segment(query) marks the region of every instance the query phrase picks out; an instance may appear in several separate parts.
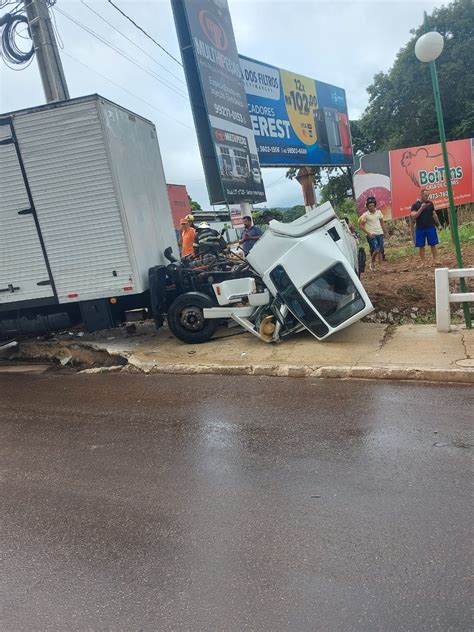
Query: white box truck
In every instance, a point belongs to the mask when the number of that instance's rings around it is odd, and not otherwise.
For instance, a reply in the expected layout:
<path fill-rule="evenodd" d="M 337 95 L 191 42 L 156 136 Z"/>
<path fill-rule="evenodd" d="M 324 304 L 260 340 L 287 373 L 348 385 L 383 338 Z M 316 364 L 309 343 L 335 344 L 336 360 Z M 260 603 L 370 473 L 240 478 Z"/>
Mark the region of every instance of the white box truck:
<path fill-rule="evenodd" d="M 149 121 L 97 95 L 79 98 L 0 115 L 0 335 L 34 334 L 67 327 L 81 321 L 91 330 L 110 327 L 124 320 L 125 310 L 150 307 L 148 269 L 164 263 L 162 252 L 169 246 L 177 247 L 155 126 Z"/>

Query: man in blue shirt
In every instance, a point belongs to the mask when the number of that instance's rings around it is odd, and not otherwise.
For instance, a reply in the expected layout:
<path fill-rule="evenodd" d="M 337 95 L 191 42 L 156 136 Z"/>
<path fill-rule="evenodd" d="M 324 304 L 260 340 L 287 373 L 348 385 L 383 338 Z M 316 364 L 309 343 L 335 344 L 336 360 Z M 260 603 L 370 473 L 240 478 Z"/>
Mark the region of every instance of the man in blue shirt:
<path fill-rule="evenodd" d="M 258 226 L 252 225 L 252 219 L 250 216 L 246 216 L 243 218 L 244 226 L 244 230 L 241 237 L 240 244 L 243 250 L 246 257 L 250 251 L 258 240 L 262 235 L 262 232 Z"/>

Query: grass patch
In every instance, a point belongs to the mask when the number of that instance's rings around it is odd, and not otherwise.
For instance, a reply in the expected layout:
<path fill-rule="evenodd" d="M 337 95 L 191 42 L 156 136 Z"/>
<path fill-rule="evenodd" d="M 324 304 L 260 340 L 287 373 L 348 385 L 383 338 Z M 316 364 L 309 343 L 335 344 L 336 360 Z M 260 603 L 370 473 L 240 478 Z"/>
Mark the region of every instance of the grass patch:
<path fill-rule="evenodd" d="M 417 254 L 418 249 L 414 245 L 408 238 L 405 242 L 400 244 L 400 238 L 396 237 L 386 241 L 386 248 L 385 253 L 388 261 L 396 261 Z M 439 245 L 439 249 L 440 253 L 447 253 L 454 250 L 454 246 L 451 237 L 451 233 L 449 229 L 443 229 L 438 231 Z M 474 223 L 469 222 L 459 226 L 459 237 L 461 243 L 470 244 L 474 244 Z"/>
<path fill-rule="evenodd" d="M 466 223 L 459 226 L 458 232 L 459 231 L 460 243 L 474 243 L 474 223 Z M 438 232 L 440 244 L 452 244 L 451 233 L 449 229 L 444 229 Z"/>

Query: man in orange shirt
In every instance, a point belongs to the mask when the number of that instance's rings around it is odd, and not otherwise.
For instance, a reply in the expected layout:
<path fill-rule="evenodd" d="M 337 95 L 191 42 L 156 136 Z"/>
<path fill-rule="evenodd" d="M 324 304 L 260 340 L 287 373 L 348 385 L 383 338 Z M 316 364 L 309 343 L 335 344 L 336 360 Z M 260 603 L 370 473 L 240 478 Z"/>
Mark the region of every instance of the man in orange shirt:
<path fill-rule="evenodd" d="M 181 250 L 181 256 L 184 257 L 190 255 L 194 255 L 194 248 L 193 248 L 195 237 L 196 230 L 191 226 L 187 218 L 183 218 L 180 222 L 181 226 L 180 242 Z"/>

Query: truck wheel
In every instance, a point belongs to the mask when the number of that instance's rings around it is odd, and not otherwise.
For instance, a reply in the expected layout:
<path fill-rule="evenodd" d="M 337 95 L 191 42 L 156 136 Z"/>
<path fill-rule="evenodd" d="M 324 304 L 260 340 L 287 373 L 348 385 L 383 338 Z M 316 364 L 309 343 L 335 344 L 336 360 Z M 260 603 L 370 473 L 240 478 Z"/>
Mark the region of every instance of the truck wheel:
<path fill-rule="evenodd" d="M 169 328 L 176 337 L 186 343 L 202 343 L 207 341 L 212 337 L 216 330 L 218 325 L 218 321 L 213 319 L 205 319 L 203 313 L 203 309 L 214 307 L 215 303 L 207 295 L 196 292 L 188 292 L 177 297 L 169 307 L 167 318 Z"/>

